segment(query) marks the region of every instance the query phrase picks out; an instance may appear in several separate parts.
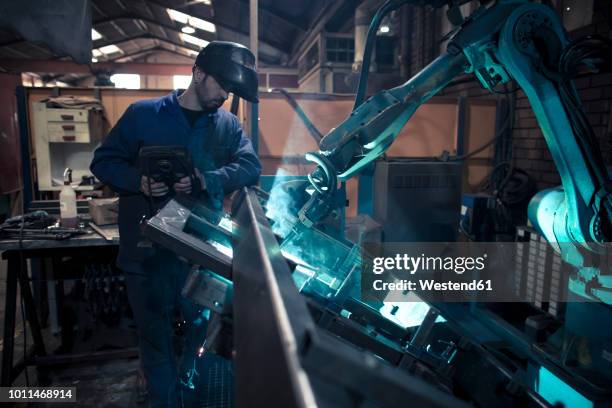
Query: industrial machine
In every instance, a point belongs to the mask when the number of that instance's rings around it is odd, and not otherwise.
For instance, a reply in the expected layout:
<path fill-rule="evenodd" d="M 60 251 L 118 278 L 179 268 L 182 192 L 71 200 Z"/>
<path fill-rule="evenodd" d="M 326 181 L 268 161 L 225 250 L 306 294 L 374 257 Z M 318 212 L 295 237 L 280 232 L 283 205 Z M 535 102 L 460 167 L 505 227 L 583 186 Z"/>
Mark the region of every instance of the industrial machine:
<path fill-rule="evenodd" d="M 243 189 L 230 215 L 212 212 L 201 204 L 172 202 L 147 224 L 147 236 L 197 264 L 187 295 L 223 317 L 216 319 L 210 343 L 218 343 L 219 324 L 231 325 L 236 373 L 236 401 L 239 406 L 433 406 L 527 406 L 604 407 L 612 405 L 612 271 L 606 268 L 612 229 L 612 185 L 570 79 L 584 66 L 598 68 L 606 43 L 591 39 L 569 42 L 556 14 L 545 5 L 516 0 L 489 1 L 464 20 L 450 41 L 446 52 L 402 86 L 380 92 L 364 102 L 361 84 L 353 114 L 320 141 L 320 151 L 306 154 L 306 158 L 318 166 L 305 182 L 295 180 L 269 195 L 255 189 Z M 564 319 L 557 319 L 522 303 L 424 303 L 407 290 L 402 302 L 362 301 L 359 293 L 361 267 L 369 261 L 358 246 L 342 239 L 333 228 L 344 201 L 338 191 L 338 183 L 354 176 L 382 155 L 417 108 L 462 73 L 473 73 L 485 88 L 498 93 L 497 86 L 513 79 L 526 93 L 560 173 L 564 186 L 538 193 L 531 202 L 528 216 L 535 227 L 575 270 L 568 281 L 570 297 Z M 388 1 L 381 10 L 383 14 L 410 1 Z M 376 32 L 382 15 L 376 14 L 370 30 Z M 232 311 L 225 307 L 231 297 Z"/>
<path fill-rule="evenodd" d="M 447 51 L 405 84 L 390 90 L 380 92 L 362 103 L 358 98 L 355 109 L 347 120 L 322 139 L 319 152 L 310 153 L 306 156 L 318 166 L 309 178 L 314 190 L 297 215 L 306 229 L 324 221 L 333 209 L 334 184 L 350 178 L 383 154 L 393 142 L 398 132 L 420 105 L 440 90 L 456 76 L 463 73 L 473 73 L 485 88 L 497 93 L 497 86 L 513 80 L 527 95 L 562 179 L 562 187 L 539 192 L 532 200 L 529 209 L 529 219 L 536 228 L 561 255 L 563 260 L 576 267 L 577 272 L 570 276 L 569 288 L 573 296 L 568 306 L 565 329 L 587 343 L 594 361 L 589 367 L 609 378 L 610 367 L 609 350 L 612 331 L 602 328 L 599 322 L 609 320 L 612 297 L 612 272 L 604 260 L 609 258 L 609 243 L 612 239 L 612 195 L 610 178 L 597 145 L 596 139 L 581 108 L 579 98 L 571 79 L 585 68 L 596 71 L 610 65 L 610 42 L 589 38 L 569 42 L 565 32 L 554 11 L 547 6 L 520 1 L 498 1 L 481 7 L 465 20 L 449 42 Z"/>

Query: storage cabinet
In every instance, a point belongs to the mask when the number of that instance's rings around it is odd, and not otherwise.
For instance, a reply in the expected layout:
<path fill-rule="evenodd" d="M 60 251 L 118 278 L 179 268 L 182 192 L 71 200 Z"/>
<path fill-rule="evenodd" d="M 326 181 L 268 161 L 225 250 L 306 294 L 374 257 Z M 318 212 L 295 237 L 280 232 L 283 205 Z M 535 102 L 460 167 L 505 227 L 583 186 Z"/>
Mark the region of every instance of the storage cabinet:
<path fill-rule="evenodd" d="M 33 128 L 32 134 L 36 151 L 36 165 L 39 191 L 60 190 L 62 182 L 62 175 L 65 168 L 70 167 L 73 171 L 73 180 L 76 184 L 84 176 L 90 176 L 89 165 L 93 156 L 94 151 L 104 132 L 102 112 L 91 109 L 53 108 L 47 108 L 46 103 L 33 103 L 31 123 Z"/>

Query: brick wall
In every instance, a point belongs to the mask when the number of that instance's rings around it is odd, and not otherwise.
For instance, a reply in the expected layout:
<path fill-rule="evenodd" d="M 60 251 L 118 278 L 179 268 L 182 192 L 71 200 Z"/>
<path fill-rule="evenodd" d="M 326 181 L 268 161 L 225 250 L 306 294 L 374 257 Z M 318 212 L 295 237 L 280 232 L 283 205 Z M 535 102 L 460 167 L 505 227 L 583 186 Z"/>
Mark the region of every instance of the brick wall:
<path fill-rule="evenodd" d="M 439 46 L 438 42 L 441 36 L 439 33 L 440 29 L 440 12 L 427 7 L 408 6 L 408 15 L 411 16 L 409 33 L 410 45 L 409 63 L 410 67 L 408 71 L 411 76 L 417 73 L 425 66 L 439 55 Z"/>
<path fill-rule="evenodd" d="M 534 115 L 523 92 L 519 90 L 514 97 L 515 113 L 513 127 L 513 159 L 515 165 L 527 171 L 536 181 L 539 190 L 560 184 L 560 178 Z M 580 78 L 575 82 L 583 102 L 583 107 L 599 141 L 599 146 L 607 165 L 612 166 L 612 74 L 602 74 Z M 424 10 L 419 7 L 415 7 L 410 33 L 412 56 L 410 71 L 412 76 L 434 59 L 439 53 L 438 42 L 441 36 L 438 29 L 442 15 L 441 11 L 436 12 Z M 612 0 L 595 0 L 593 21 L 591 25 L 575 30 L 569 34 L 572 39 L 588 34 L 598 34 L 608 37 L 612 34 L 611 20 L 612 12 Z M 478 82 L 470 81 L 449 87 L 443 91 L 443 95 L 454 96 L 497 98 L 501 97 L 483 90 Z"/>
<path fill-rule="evenodd" d="M 537 124 L 533 113 L 523 92 L 519 90 L 516 101 L 516 112 L 514 124 L 513 145 L 515 164 L 527 170 L 536 180 L 539 189 L 546 188 L 560 184 L 560 178 L 541 132 Z M 583 104 L 583 108 L 599 142 L 599 148 L 607 165 L 612 167 L 612 74 L 601 74 L 592 76 L 579 78 L 575 82 Z M 595 0 L 593 4 L 594 11 L 592 23 L 568 33 L 571 39 L 578 38 L 588 34 L 598 34 L 608 38 L 611 33 L 612 0 Z M 561 5 L 558 12 L 562 12 Z"/>
<path fill-rule="evenodd" d="M 539 188 L 545 188 L 560 184 L 560 178 L 541 132 L 535 119 L 534 114 L 523 92 L 519 90 L 517 94 L 513 138 L 513 153 L 515 164 L 529 172 L 536 180 Z M 610 120 L 612 96 L 612 74 L 604 74 L 590 77 L 581 78 L 576 81 L 576 85 L 579 91 L 587 117 L 597 137 L 599 144 L 599 148 L 607 165 L 612 165 L 612 132 Z"/>

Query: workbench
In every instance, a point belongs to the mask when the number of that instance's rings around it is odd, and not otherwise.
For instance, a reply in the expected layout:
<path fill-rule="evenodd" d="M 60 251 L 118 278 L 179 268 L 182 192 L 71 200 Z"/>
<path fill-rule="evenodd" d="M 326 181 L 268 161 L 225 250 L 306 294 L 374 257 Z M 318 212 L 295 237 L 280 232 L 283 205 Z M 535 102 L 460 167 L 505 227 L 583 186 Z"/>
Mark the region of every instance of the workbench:
<path fill-rule="evenodd" d="M 87 258 L 97 253 L 115 257 L 118 249 L 118 240 L 109 241 L 93 231 L 90 233 L 63 240 L 23 240 L 20 244 L 19 240 L 6 240 L 0 241 L 0 251 L 3 259 L 7 260 L 6 289 L 3 344 L 0 386 L 10 386 L 27 365 L 36 365 L 40 384 L 46 379 L 45 367 L 56 364 L 91 361 L 103 358 L 116 358 L 137 356 L 137 352 L 135 348 L 106 352 L 98 352 L 76 355 L 47 355 L 47 350 L 42 336 L 40 318 L 33 295 L 27 268 L 27 259 L 41 259 L 43 268 L 53 271 L 62 257 Z M 15 325 L 17 308 L 17 282 L 21 290 L 26 320 L 34 343 L 32 349 L 27 352 L 25 357 L 13 365 Z"/>

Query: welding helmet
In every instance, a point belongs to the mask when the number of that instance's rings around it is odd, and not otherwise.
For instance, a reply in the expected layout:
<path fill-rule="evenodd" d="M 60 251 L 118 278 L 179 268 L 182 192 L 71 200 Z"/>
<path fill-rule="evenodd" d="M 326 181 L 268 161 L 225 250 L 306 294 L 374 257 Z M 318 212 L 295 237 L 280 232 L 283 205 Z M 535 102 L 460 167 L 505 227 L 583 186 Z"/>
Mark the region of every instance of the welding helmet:
<path fill-rule="evenodd" d="M 195 65 L 207 74 L 212 76 L 226 91 L 231 92 L 250 102 L 258 102 L 257 94 L 258 88 L 258 76 L 254 69 L 255 61 L 255 57 L 248 48 L 238 43 L 222 41 L 212 41 L 205 47 L 200 52 L 196 58 Z"/>

